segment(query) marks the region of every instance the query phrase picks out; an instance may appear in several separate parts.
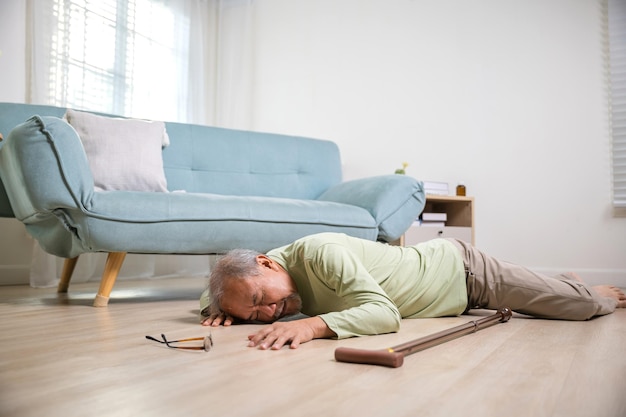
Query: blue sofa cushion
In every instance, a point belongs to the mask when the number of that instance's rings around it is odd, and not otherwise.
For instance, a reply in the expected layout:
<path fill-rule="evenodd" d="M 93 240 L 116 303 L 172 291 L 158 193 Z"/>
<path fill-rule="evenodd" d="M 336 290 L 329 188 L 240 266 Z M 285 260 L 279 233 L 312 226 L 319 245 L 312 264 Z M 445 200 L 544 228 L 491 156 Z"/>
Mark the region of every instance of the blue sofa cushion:
<path fill-rule="evenodd" d="M 230 196 L 211 194 L 183 193 L 168 193 L 101 192 L 95 193 L 88 211 L 72 218 L 73 224 L 67 226 L 79 230 L 80 236 L 88 233 L 91 237 L 90 250 L 101 250 L 113 248 L 117 251 L 155 253 L 223 253 L 228 250 L 243 247 L 255 249 L 264 252 L 316 231 L 337 231 L 371 240 L 376 239 L 378 229 L 374 220 L 364 208 L 339 203 L 270 197 Z M 141 238 L 146 235 L 154 237 L 150 239 Z"/>

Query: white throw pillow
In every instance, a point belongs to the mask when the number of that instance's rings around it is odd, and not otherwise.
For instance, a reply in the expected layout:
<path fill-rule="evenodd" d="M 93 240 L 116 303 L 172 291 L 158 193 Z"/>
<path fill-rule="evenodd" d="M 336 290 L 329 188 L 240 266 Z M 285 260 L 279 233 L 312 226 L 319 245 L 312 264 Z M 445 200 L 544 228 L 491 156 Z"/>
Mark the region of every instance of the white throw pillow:
<path fill-rule="evenodd" d="M 167 192 L 167 184 L 163 168 L 162 147 L 169 144 L 164 122 L 104 117 L 89 113 L 68 109 L 64 117 L 77 132 L 83 144 L 95 182 L 96 191 L 114 190 Z"/>

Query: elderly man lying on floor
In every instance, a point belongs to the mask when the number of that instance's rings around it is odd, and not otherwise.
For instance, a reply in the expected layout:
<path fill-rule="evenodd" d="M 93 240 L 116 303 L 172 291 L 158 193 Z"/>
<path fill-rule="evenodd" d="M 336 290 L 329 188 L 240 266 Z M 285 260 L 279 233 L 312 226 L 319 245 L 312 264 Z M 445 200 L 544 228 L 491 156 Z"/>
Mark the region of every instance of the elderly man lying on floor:
<path fill-rule="evenodd" d="M 458 315 L 472 308 L 496 309 L 505 305 L 517 312 L 542 318 L 573 320 L 585 320 L 626 307 L 626 295 L 613 285 L 589 286 L 573 273 L 550 277 L 535 273 L 526 268 L 498 260 L 461 241 L 450 239 L 437 239 L 407 247 L 394 246 L 333 233 L 323 233 L 309 236 L 263 254 L 248 250 L 234 250 L 219 259 L 211 272 L 208 289 L 201 296 L 202 324 L 208 326 L 230 325 L 237 322 L 253 322 L 272 323 L 249 336 L 249 346 L 264 349 L 279 349 L 288 343 L 292 349 L 315 338 L 344 338 L 354 336 L 379 334 L 398 331 L 401 318 L 437 317 Z M 299 313 L 309 317 L 281 322 L 277 320 Z"/>

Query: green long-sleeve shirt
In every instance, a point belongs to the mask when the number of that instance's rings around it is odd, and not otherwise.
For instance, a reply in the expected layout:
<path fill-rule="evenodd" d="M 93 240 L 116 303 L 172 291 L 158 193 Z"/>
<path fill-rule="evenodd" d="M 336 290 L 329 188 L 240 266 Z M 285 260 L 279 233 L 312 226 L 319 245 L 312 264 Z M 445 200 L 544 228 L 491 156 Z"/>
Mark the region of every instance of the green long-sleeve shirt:
<path fill-rule="evenodd" d="M 269 251 L 267 255 L 284 267 L 295 283 L 303 302 L 302 313 L 311 316 L 318 315 L 339 338 L 354 336 L 386 333 L 399 330 L 400 318 L 435 317 L 461 314 L 467 306 L 467 295 L 464 268 L 459 250 L 450 242 L 444 239 L 437 239 L 408 247 L 395 246 L 359 239 L 336 233 L 324 233 L 305 237 L 289 245 Z"/>

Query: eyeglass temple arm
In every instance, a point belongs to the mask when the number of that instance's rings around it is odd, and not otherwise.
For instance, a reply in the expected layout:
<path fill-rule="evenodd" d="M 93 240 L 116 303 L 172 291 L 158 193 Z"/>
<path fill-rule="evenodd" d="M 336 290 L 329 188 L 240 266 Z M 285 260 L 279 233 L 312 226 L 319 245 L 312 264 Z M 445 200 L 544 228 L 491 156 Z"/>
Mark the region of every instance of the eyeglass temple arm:
<path fill-rule="evenodd" d="M 192 341 L 203 340 L 206 338 L 204 337 L 195 337 L 193 338 L 189 338 L 177 340 L 173 340 L 166 341 L 170 343 L 179 342 L 183 342 Z"/>
<path fill-rule="evenodd" d="M 167 343 L 164 341 L 162 341 L 155 338 L 151 336 L 147 335 L 145 337 L 146 339 L 161 343 Z"/>
<path fill-rule="evenodd" d="M 151 336 L 145 335 L 146 339 L 166 344 L 180 342 L 203 340 L 206 338 L 204 337 L 199 337 L 189 338 L 177 340 L 167 340 L 164 334 L 160 335 L 162 336 L 163 340 L 159 340 Z"/>
<path fill-rule="evenodd" d="M 161 334 L 162 337 L 165 344 L 169 346 L 167 347 L 173 347 L 168 344 L 170 343 L 174 343 L 183 342 L 200 340 L 204 340 L 206 338 L 204 337 L 200 337 L 188 338 L 176 340 L 167 340 L 164 334 Z"/>
<path fill-rule="evenodd" d="M 197 338 L 185 339 L 174 341 L 167 341 L 169 340 L 162 341 L 150 336 L 145 336 L 146 338 L 147 339 L 158 342 L 162 344 L 167 344 L 165 345 L 169 348 L 177 349 L 198 350 L 206 350 L 204 346 L 171 346 L 169 343 L 185 341 L 196 340 L 201 340 L 205 338 Z"/>

